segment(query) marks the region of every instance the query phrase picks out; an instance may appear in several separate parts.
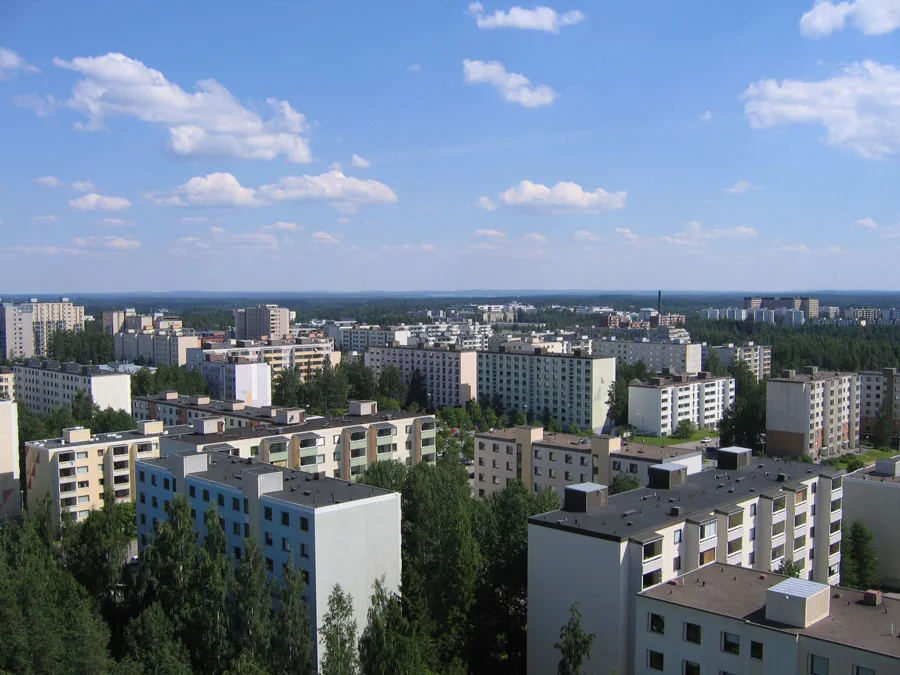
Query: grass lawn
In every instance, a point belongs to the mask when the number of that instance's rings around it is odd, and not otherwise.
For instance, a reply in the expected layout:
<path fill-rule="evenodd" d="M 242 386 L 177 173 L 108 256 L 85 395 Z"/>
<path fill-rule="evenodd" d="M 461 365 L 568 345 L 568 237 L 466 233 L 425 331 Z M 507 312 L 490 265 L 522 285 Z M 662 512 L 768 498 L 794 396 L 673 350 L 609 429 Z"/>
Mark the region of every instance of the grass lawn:
<path fill-rule="evenodd" d="M 686 439 L 677 438 L 673 436 L 667 437 L 660 437 L 635 435 L 632 438 L 634 442 L 665 447 L 665 446 L 695 442 L 695 443 L 705 438 L 709 438 L 715 440 L 718 436 L 718 430 L 712 429 L 706 430 L 699 430 L 693 433 L 690 438 Z"/>
<path fill-rule="evenodd" d="M 861 458 L 868 465 L 874 464 L 875 461 L 892 457 L 898 454 L 898 450 L 888 449 L 871 449 L 861 453 L 844 455 L 841 461 L 837 462 L 833 465 L 837 468 L 846 469 L 846 459 L 855 456 Z"/>

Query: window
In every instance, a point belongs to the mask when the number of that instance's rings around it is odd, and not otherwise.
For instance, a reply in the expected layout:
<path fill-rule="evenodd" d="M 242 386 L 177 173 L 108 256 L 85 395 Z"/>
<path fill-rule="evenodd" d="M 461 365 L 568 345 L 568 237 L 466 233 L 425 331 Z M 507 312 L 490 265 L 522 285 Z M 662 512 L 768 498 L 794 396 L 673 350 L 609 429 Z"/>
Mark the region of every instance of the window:
<path fill-rule="evenodd" d="M 144 513 L 140 514 L 140 521 L 141 525 L 146 525 L 146 517 Z"/>
<path fill-rule="evenodd" d="M 264 516 L 265 520 L 270 521 L 272 520 L 272 508 L 268 506 L 267 505 L 264 509 Z"/>
<path fill-rule="evenodd" d="M 191 485 L 190 487 L 189 485 L 189 495 L 192 499 L 196 497 L 196 491 L 195 486 Z"/>
<path fill-rule="evenodd" d="M 302 569 L 301 574 L 304 584 L 309 584 L 310 576 L 309 572 L 307 570 L 303 570 Z"/>
<path fill-rule="evenodd" d="M 139 472 L 139 482 L 144 483 L 145 481 L 145 474 L 143 470 L 142 470 L 140 471 Z"/>
<path fill-rule="evenodd" d="M 711 521 L 700 526 L 700 539 L 703 540 L 716 536 L 717 532 L 717 521 Z"/>
<path fill-rule="evenodd" d="M 702 552 L 699 557 L 699 565 L 705 565 L 710 563 L 715 562 L 715 549 L 709 549 L 709 550 Z"/>
<path fill-rule="evenodd" d="M 750 512 L 751 516 L 756 516 L 757 514 L 757 504 L 753 502 L 750 506 Z"/>
<path fill-rule="evenodd" d="M 236 498 L 232 498 L 232 509 L 235 511 L 240 511 L 240 499 L 235 497 Z"/>
<path fill-rule="evenodd" d="M 773 561 L 783 557 L 784 553 L 784 545 L 782 544 L 772 549 L 771 557 Z"/>
<path fill-rule="evenodd" d="M 676 530 L 674 533 L 674 543 L 677 544 L 681 543 L 682 539 L 682 530 Z"/>
<path fill-rule="evenodd" d="M 301 557 L 306 558 L 310 557 L 309 556 L 309 548 L 307 544 L 303 543 L 301 543 Z"/>
<path fill-rule="evenodd" d="M 827 658 L 815 655 L 809 655 L 809 675 L 828 675 L 829 671 L 829 662 Z"/>
<path fill-rule="evenodd" d="M 209 502 L 210 500 L 210 494 L 208 490 L 204 489 L 202 494 L 204 502 Z"/>
<path fill-rule="evenodd" d="M 756 539 L 756 529 L 755 527 L 750 529 L 749 537 L 750 541 L 755 541 Z"/>
<path fill-rule="evenodd" d="M 163 486 L 165 490 L 169 490 L 170 488 L 170 482 L 168 478 L 164 478 L 163 481 Z"/>
<path fill-rule="evenodd" d="M 662 574 L 660 569 L 655 571 L 644 574 L 642 580 L 643 584 L 642 588 L 645 589 L 662 582 Z"/>
<path fill-rule="evenodd" d="M 762 660 L 764 651 L 763 647 L 763 643 L 755 641 L 751 641 L 750 646 L 750 655 L 752 659 Z"/>
<path fill-rule="evenodd" d="M 647 655 L 647 665 L 649 669 L 661 671 L 664 670 L 664 656 L 662 653 L 648 650 Z"/>
<path fill-rule="evenodd" d="M 141 504 L 145 503 L 145 494 L 142 492 L 140 492 L 139 495 L 139 500 Z"/>
<path fill-rule="evenodd" d="M 735 513 L 728 516 L 728 529 L 730 530 L 739 527 L 743 524 L 743 511 Z"/>
<path fill-rule="evenodd" d="M 677 572 L 681 570 L 682 566 L 681 556 L 676 556 L 673 560 L 673 571 Z"/>
<path fill-rule="evenodd" d="M 860 666 L 853 666 L 853 675 L 876 675 L 876 671 L 871 668 Z"/>
<path fill-rule="evenodd" d="M 700 625 L 688 622 L 685 622 L 684 627 L 684 640 L 696 644 L 701 644 L 701 639 L 702 631 Z"/>
<path fill-rule="evenodd" d="M 735 634 L 723 631 L 722 634 L 722 638 L 721 651 L 732 654 L 739 655 L 740 651 L 740 637 Z"/>
<path fill-rule="evenodd" d="M 286 552 L 290 551 L 290 547 L 288 539 L 284 537 L 282 537 L 281 541 L 281 545 L 282 551 Z"/>
<path fill-rule="evenodd" d="M 270 558 L 266 558 L 266 565 L 268 572 L 272 572 L 274 568 L 273 560 Z"/>
<path fill-rule="evenodd" d="M 219 493 L 217 496 L 217 502 L 219 506 L 224 507 L 225 505 L 225 499 L 224 494 Z"/>
<path fill-rule="evenodd" d="M 273 539 L 271 533 L 265 531 L 264 536 L 264 540 L 265 546 L 272 546 L 273 542 Z"/>
<path fill-rule="evenodd" d="M 834 500 L 831 503 L 831 512 L 835 512 L 841 509 L 842 507 L 842 500 L 843 499 L 839 498 Z"/>
<path fill-rule="evenodd" d="M 156 496 L 153 496 L 152 499 L 152 504 L 153 508 L 158 508 L 158 500 Z"/>
<path fill-rule="evenodd" d="M 700 675 L 700 667 L 697 663 L 685 660 L 683 663 L 683 675 Z"/>
<path fill-rule="evenodd" d="M 785 509 L 786 503 L 786 497 L 780 497 L 773 500 L 773 513 L 779 513 Z"/>
<path fill-rule="evenodd" d="M 241 530 L 240 525 L 238 522 L 234 522 L 236 523 L 233 523 L 233 533 L 236 535 L 240 536 Z"/>
<path fill-rule="evenodd" d="M 781 521 L 773 524 L 772 529 L 772 537 L 775 537 L 784 534 L 785 530 L 785 522 Z"/>
<path fill-rule="evenodd" d="M 630 463 L 629 468 L 629 473 L 633 474 L 637 474 L 638 472 L 638 464 L 634 463 Z"/>
<path fill-rule="evenodd" d="M 653 633 L 664 634 L 665 632 L 665 620 L 663 616 L 653 613 L 648 613 L 648 630 Z"/>
<path fill-rule="evenodd" d="M 234 547 L 233 552 L 234 552 L 234 556 L 237 560 L 241 559 L 241 548 L 239 547 Z"/>
<path fill-rule="evenodd" d="M 157 478 L 155 474 L 151 474 L 151 485 L 156 486 L 157 484 Z"/>
<path fill-rule="evenodd" d="M 662 555 L 662 540 L 658 540 L 653 542 L 648 543 L 643 546 L 643 560 L 646 561 L 658 557 Z"/>
<path fill-rule="evenodd" d="M 742 539 L 736 539 L 728 542 L 727 548 L 728 556 L 742 551 Z"/>
<path fill-rule="evenodd" d="M 309 522 L 308 518 L 304 517 L 300 517 L 300 525 L 301 525 L 300 529 L 305 532 L 309 531 Z"/>

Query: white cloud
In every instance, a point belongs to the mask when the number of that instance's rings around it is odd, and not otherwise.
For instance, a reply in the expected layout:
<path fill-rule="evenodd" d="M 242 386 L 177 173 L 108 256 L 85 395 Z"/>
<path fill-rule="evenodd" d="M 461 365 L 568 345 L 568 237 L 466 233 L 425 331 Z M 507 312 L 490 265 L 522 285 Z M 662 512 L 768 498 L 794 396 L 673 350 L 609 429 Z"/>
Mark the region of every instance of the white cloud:
<path fill-rule="evenodd" d="M 881 64 L 874 61 L 863 61 L 847 65 L 840 74 L 828 79 L 810 82 L 795 80 L 763 80 L 751 85 L 742 96 L 745 101 L 745 112 L 752 126 L 759 129 L 794 124 L 820 124 L 826 128 L 826 143 L 850 150 L 866 158 L 881 159 L 900 152 L 900 72 L 894 66 Z"/>
<path fill-rule="evenodd" d="M 690 239 L 692 238 L 704 240 L 719 239 L 729 239 L 752 238 L 757 236 L 757 232 L 753 227 L 737 226 L 730 228 L 714 228 L 704 229 L 700 224 L 695 221 L 691 221 L 687 224 L 688 228 L 687 233 L 680 233 L 686 238 Z"/>
<path fill-rule="evenodd" d="M 616 228 L 616 232 L 624 238 L 627 242 L 631 242 L 635 243 L 640 241 L 641 237 L 637 233 L 632 232 L 630 228 Z"/>
<path fill-rule="evenodd" d="M 497 251 L 501 248 L 498 244 L 490 242 L 479 242 L 470 245 L 466 247 L 465 251 Z"/>
<path fill-rule="evenodd" d="M 700 115 L 700 118 L 705 121 L 708 121 L 712 119 L 712 113 L 710 110 L 706 110 L 705 112 Z"/>
<path fill-rule="evenodd" d="M 127 209 L 131 206 L 131 202 L 126 198 L 103 196 L 95 193 L 91 193 L 68 202 L 70 206 L 78 210 L 100 210 L 115 211 Z"/>
<path fill-rule="evenodd" d="M 116 236 L 93 236 L 91 237 L 75 239 L 75 244 L 80 247 L 86 248 L 92 250 L 106 250 L 123 251 L 141 249 L 141 242 L 135 239 Z"/>
<path fill-rule="evenodd" d="M 560 14 L 550 7 L 538 6 L 533 9 L 525 9 L 517 5 L 507 11 L 497 10 L 492 14 L 485 16 L 484 5 L 480 2 L 474 2 L 468 5 L 469 12 L 476 20 L 477 26 L 482 29 L 508 28 L 512 29 L 533 30 L 554 33 L 558 33 L 560 28 L 581 23 L 585 17 L 581 11 L 573 10 Z"/>
<path fill-rule="evenodd" d="M 178 188 L 170 196 L 150 196 L 158 205 L 171 206 L 220 207 L 258 206 L 262 203 L 257 197 L 257 193 L 255 189 L 242 186 L 233 174 L 221 172 L 194 177 Z"/>
<path fill-rule="evenodd" d="M 807 254 L 811 253 L 811 251 L 806 245 L 801 244 L 792 246 L 788 245 L 782 246 L 778 248 L 779 251 L 784 252 Z"/>
<path fill-rule="evenodd" d="M 433 252 L 437 250 L 436 246 L 432 244 L 425 243 L 423 244 L 404 244 L 398 247 L 401 251 L 412 251 Z M 388 249 L 392 248 L 389 246 L 383 246 L 382 248 Z"/>
<path fill-rule="evenodd" d="M 263 185 L 259 188 L 260 196 L 271 201 L 323 201 L 331 203 L 344 212 L 353 212 L 357 204 L 382 203 L 393 203 L 397 201 L 397 196 L 389 186 L 376 180 L 345 176 L 342 172 L 334 170 L 317 176 L 290 176 L 281 178 L 277 184 Z"/>
<path fill-rule="evenodd" d="M 57 178 L 53 176 L 45 176 L 38 178 L 35 182 L 40 185 L 46 187 L 53 188 L 57 188 L 64 187 L 64 183 Z"/>
<path fill-rule="evenodd" d="M 814 38 L 825 37 L 836 31 L 840 31 L 845 28 L 848 18 L 865 35 L 883 35 L 900 28 L 900 2 L 896 0 L 848 0 L 836 3 L 831 0 L 816 0 L 815 5 L 800 18 L 800 29 L 804 36 Z"/>
<path fill-rule="evenodd" d="M 350 218 L 349 218 L 342 216 L 337 218 L 337 222 L 340 224 L 347 224 L 351 222 Z"/>
<path fill-rule="evenodd" d="M 723 191 L 731 194 L 738 195 L 743 194 L 749 191 L 755 191 L 762 190 L 762 186 L 756 186 L 744 180 L 740 180 L 730 187 L 723 189 Z"/>
<path fill-rule="evenodd" d="M 576 240 L 585 241 L 595 242 L 599 242 L 603 241 L 602 237 L 596 233 L 586 230 L 578 230 L 573 235 Z"/>
<path fill-rule="evenodd" d="M 549 240 L 546 236 L 539 233 L 528 233 L 523 235 L 523 239 L 543 243 L 545 243 Z"/>
<path fill-rule="evenodd" d="M 489 84 L 495 87 L 506 101 L 512 103 L 517 103 L 527 108 L 533 108 L 551 105 L 558 96 L 553 89 L 545 85 L 532 86 L 531 81 L 522 74 L 508 72 L 503 64 L 497 61 L 486 62 L 478 60 L 463 60 L 465 82 L 471 84 Z"/>
<path fill-rule="evenodd" d="M 424 69 L 423 68 L 421 64 L 416 63 L 409 66 L 408 71 L 411 72 L 420 72 Z"/>
<path fill-rule="evenodd" d="M 194 224 L 205 223 L 210 222 L 210 218 L 206 216 L 189 216 L 185 217 L 177 218 L 177 222 L 181 223 L 190 224 Z"/>
<path fill-rule="evenodd" d="M 528 180 L 522 180 L 519 184 L 510 188 L 499 195 L 499 201 L 506 206 L 511 207 L 549 209 L 561 212 L 594 212 L 624 208 L 627 195 L 624 191 L 611 193 L 599 187 L 592 192 L 585 191 L 581 186 L 573 182 L 560 182 L 551 187 L 534 183 Z"/>
<path fill-rule="evenodd" d="M 505 233 L 501 231 L 493 229 L 480 229 L 475 232 L 476 236 L 481 237 L 495 239 L 501 239 L 506 237 Z"/>
<path fill-rule="evenodd" d="M 856 221 L 852 225 L 853 228 L 871 229 L 874 230 L 880 228 L 877 222 L 870 218 L 864 218 Z"/>
<path fill-rule="evenodd" d="M 354 153 L 352 156 L 351 161 L 352 166 L 356 168 L 371 168 L 371 162 L 363 157 Z"/>
<path fill-rule="evenodd" d="M 324 231 L 317 231 L 312 234 L 312 242 L 317 244 L 336 245 L 340 243 L 339 237 Z"/>
<path fill-rule="evenodd" d="M 294 231 L 304 229 L 293 222 L 279 221 L 272 224 L 261 227 L 262 231 Z"/>
<path fill-rule="evenodd" d="M 77 82 L 66 105 L 84 114 L 88 122 L 76 125 L 87 130 L 103 129 L 106 118 L 118 116 L 132 117 L 143 122 L 165 126 L 169 135 L 169 146 L 174 153 L 185 156 L 223 156 L 267 160 L 283 155 L 288 161 L 304 163 L 311 161 L 307 135 L 309 127 L 303 114 L 294 110 L 288 102 L 270 98 L 265 102 L 270 112 L 267 118 L 241 104 L 227 88 L 211 79 L 197 81 L 194 92 L 188 93 L 178 85 L 168 81 L 162 73 L 122 54 L 110 53 L 103 56 L 74 58 L 70 61 L 54 58 L 55 65 L 78 73 L 84 77 Z"/>
<path fill-rule="evenodd" d="M 61 255 L 76 256 L 84 253 L 84 249 L 73 247 L 46 245 L 31 246 L 29 245 L 15 245 L 8 247 L 8 251 L 25 255 L 41 255 L 54 256 Z"/>
<path fill-rule="evenodd" d="M 340 162 L 334 161 L 336 162 L 332 162 L 329 166 L 329 170 L 340 171 L 342 170 L 342 166 Z"/>
<path fill-rule="evenodd" d="M 74 190 L 81 192 L 91 192 L 96 190 L 96 187 L 89 181 L 74 181 L 71 186 Z"/>
<path fill-rule="evenodd" d="M 480 196 L 477 202 L 477 205 L 486 210 L 491 211 L 496 211 L 497 207 L 490 198 L 484 196 Z"/>
<path fill-rule="evenodd" d="M 104 218 L 97 221 L 96 220 L 97 224 L 105 226 L 118 227 L 128 226 L 132 224 L 131 222 L 122 219 L 116 218 Z"/>
<path fill-rule="evenodd" d="M 59 222 L 59 218 L 54 215 L 43 215 L 39 216 L 34 216 L 33 220 L 40 222 L 56 223 Z"/>
<path fill-rule="evenodd" d="M 36 94 L 23 94 L 14 96 L 13 100 L 14 106 L 33 109 L 35 114 L 40 117 L 45 117 L 58 107 L 59 102 L 51 95 L 40 96 Z"/>
<path fill-rule="evenodd" d="M 843 254 L 847 252 L 846 250 L 841 247 L 837 245 L 833 245 L 826 248 L 826 253 L 831 254 Z"/>
<path fill-rule="evenodd" d="M 37 73 L 41 71 L 38 68 L 28 62 L 16 52 L 6 48 L 0 47 L 0 80 L 4 79 L 7 73 L 21 72 L 30 73 Z"/>

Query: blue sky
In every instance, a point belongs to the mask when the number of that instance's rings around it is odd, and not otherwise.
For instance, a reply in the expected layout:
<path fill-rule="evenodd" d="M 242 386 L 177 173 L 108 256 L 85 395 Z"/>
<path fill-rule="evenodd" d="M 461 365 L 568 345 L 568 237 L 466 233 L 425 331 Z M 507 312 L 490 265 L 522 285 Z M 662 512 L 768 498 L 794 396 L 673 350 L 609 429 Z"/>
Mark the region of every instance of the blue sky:
<path fill-rule="evenodd" d="M 900 0 L 762 0 L 738 4 L 719 0 L 608 0 L 538 4 L 337 0 L 284 0 L 267 2 L 33 3 L 13 0 L 0 6 L 0 264 L 0 293 L 219 290 L 628 289 L 711 290 L 896 289 L 898 273 L 890 261 L 900 250 Z"/>

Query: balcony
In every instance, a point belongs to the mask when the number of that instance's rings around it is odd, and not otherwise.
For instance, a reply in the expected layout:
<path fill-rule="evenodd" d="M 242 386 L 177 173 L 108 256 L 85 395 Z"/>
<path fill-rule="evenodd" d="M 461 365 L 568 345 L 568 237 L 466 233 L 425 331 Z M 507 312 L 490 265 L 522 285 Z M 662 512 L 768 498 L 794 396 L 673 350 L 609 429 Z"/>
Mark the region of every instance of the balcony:
<path fill-rule="evenodd" d="M 130 469 L 130 465 L 127 459 L 122 461 L 117 461 L 113 463 L 113 470 L 116 475 L 123 472 L 128 472 Z"/>

